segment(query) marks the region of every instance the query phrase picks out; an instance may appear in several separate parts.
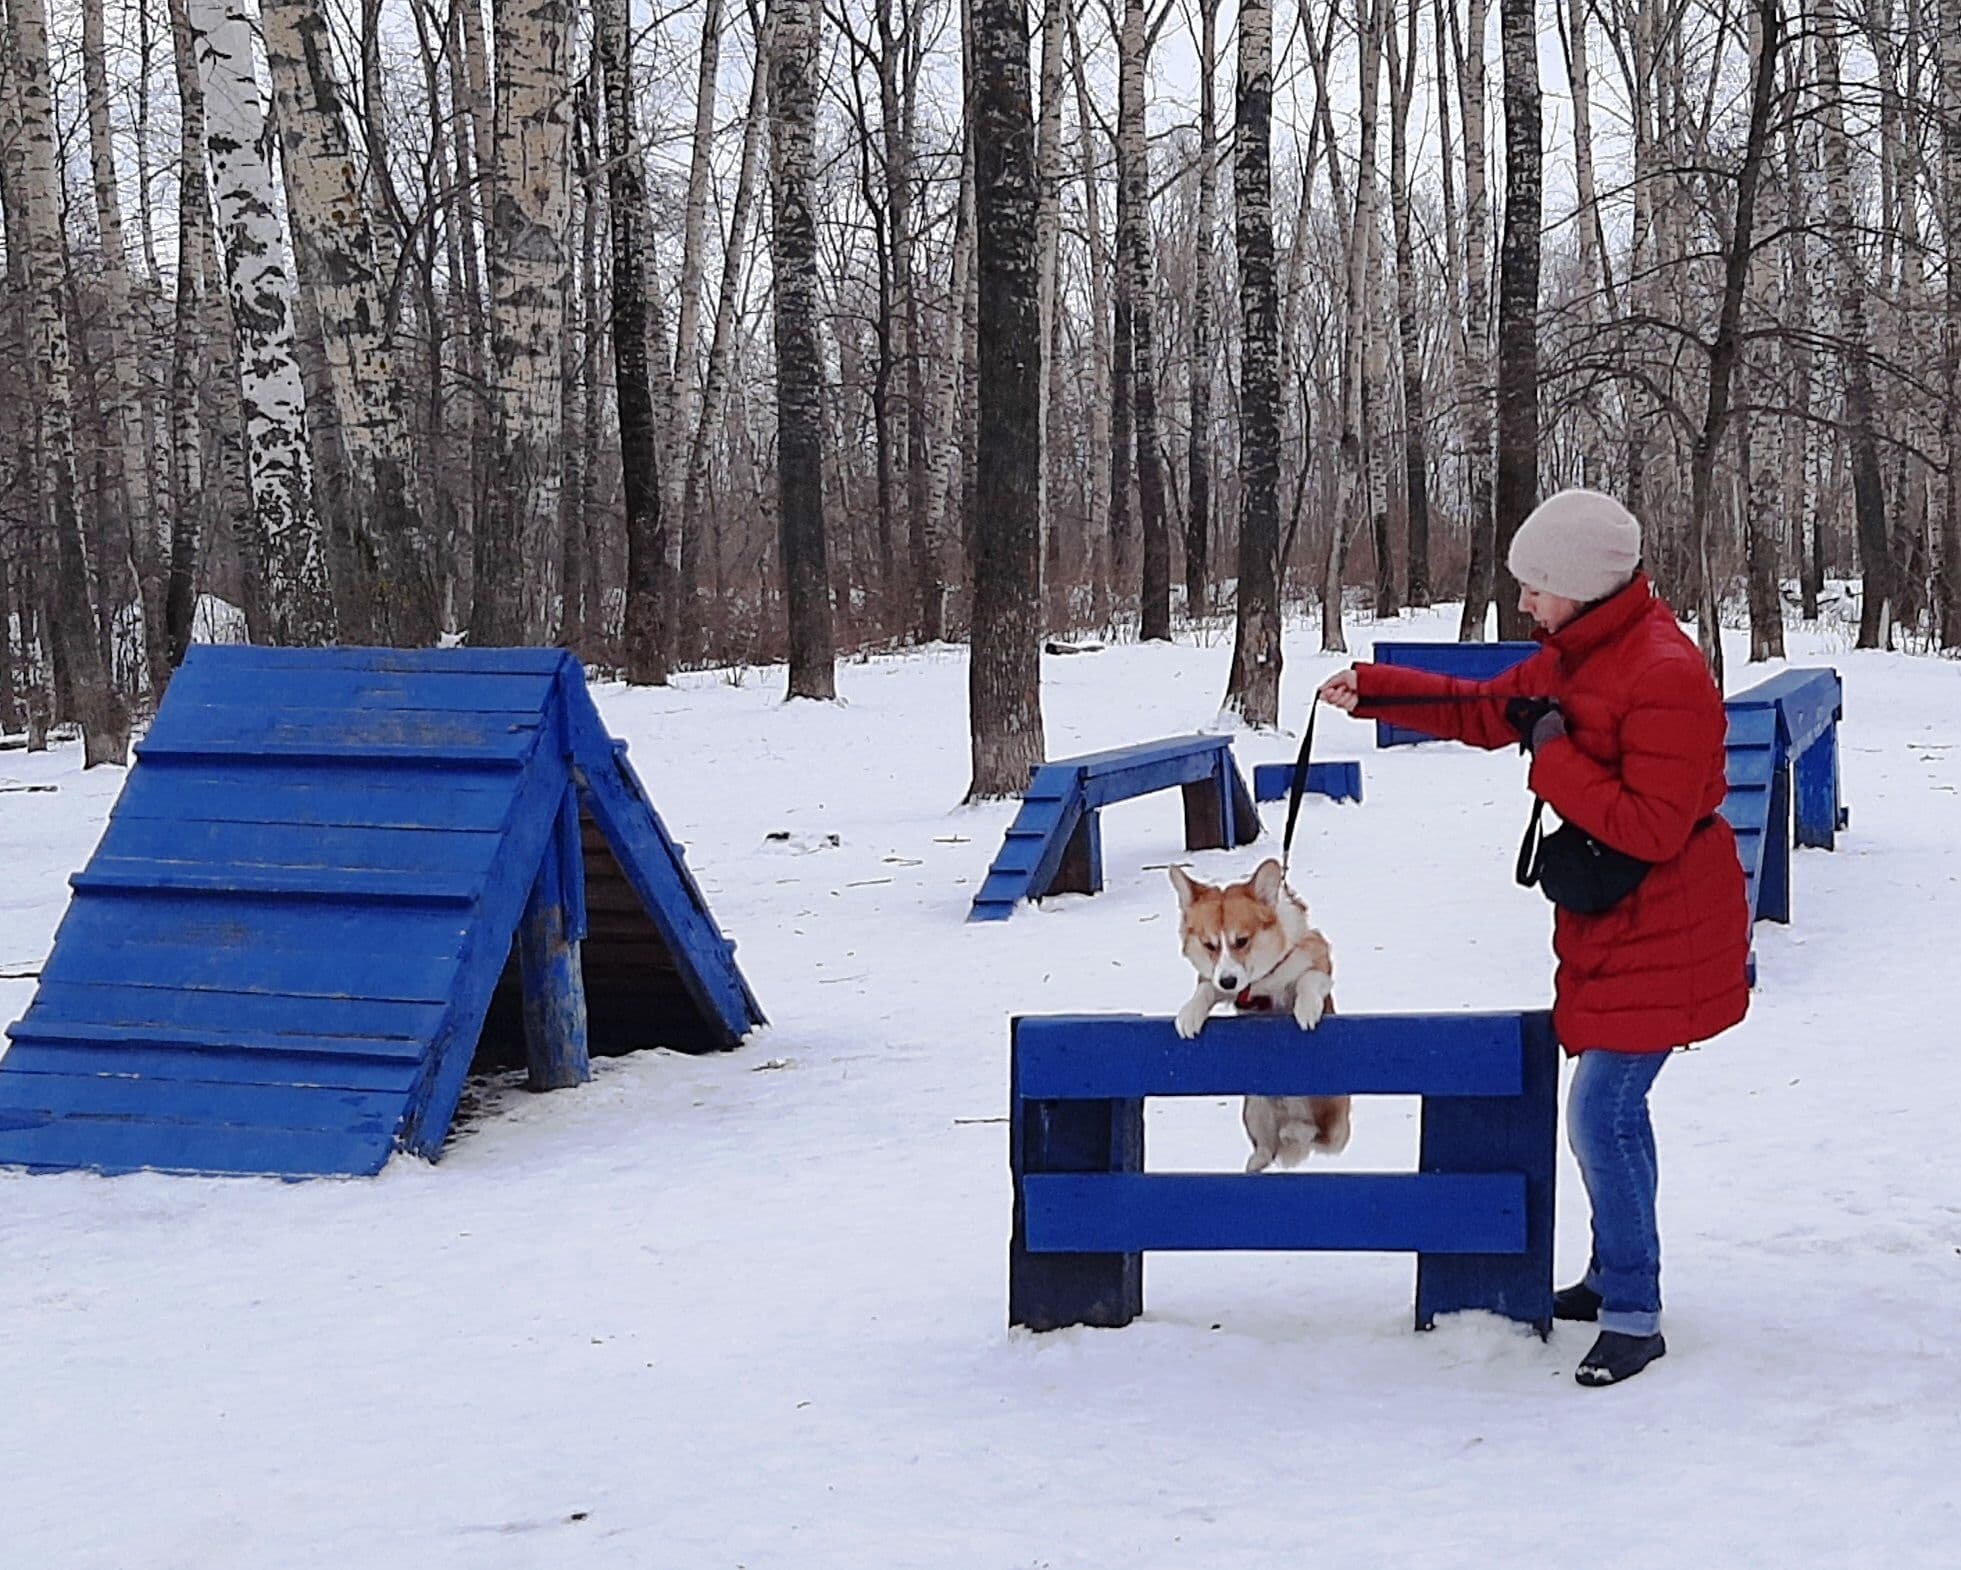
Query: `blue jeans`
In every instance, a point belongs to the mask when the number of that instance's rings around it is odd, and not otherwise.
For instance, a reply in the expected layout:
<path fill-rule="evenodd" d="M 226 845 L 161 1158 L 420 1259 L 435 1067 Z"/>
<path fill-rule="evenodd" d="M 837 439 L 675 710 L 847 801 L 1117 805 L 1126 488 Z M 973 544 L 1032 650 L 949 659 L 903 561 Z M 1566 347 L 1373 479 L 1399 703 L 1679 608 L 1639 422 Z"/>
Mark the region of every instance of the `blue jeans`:
<path fill-rule="evenodd" d="M 1657 1333 L 1661 1306 L 1659 1242 L 1656 1214 L 1658 1178 L 1655 1145 L 1647 1101 L 1649 1089 L 1670 1054 L 1666 1052 L 1619 1052 L 1593 1048 L 1578 1055 L 1567 1107 L 1569 1143 L 1577 1160 L 1591 1206 L 1592 1253 L 1584 1283 L 1603 1299 L 1599 1320 L 1602 1330 L 1642 1336 Z"/>

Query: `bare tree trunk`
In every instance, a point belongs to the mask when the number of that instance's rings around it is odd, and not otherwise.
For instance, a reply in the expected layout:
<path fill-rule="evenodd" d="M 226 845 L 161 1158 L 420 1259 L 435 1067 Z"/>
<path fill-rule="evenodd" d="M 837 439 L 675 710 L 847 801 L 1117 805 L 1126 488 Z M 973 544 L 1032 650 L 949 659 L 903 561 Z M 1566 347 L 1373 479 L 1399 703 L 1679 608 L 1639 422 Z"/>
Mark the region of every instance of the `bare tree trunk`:
<path fill-rule="evenodd" d="M 772 259 L 774 273 L 781 557 L 789 613 L 789 697 L 835 698 L 834 652 L 823 489 L 823 366 L 818 334 L 819 309 L 813 179 L 819 74 L 821 13 L 815 0 L 774 0 L 775 38 L 769 63 L 774 212 Z"/>
<path fill-rule="evenodd" d="M 126 762 L 129 736 L 128 714 L 103 665 L 94 610 L 89 599 L 90 569 L 78 505 L 69 336 L 63 301 L 67 279 L 62 235 L 60 165 L 52 101 L 45 0 L 8 0 L 25 189 L 22 194 L 28 280 L 28 380 L 37 415 L 37 447 L 46 511 L 34 532 L 51 525 L 58 562 L 58 608 L 53 627 L 57 658 L 67 672 L 76 716 L 83 729 L 85 767 Z"/>
<path fill-rule="evenodd" d="M 590 76 L 576 91 L 572 134 L 574 165 L 573 200 L 579 238 L 577 288 L 578 332 L 567 329 L 562 342 L 562 396 L 565 412 L 564 474 L 561 495 L 560 536 L 560 609 L 556 642 L 576 653 L 585 652 L 588 634 L 586 555 L 590 547 L 594 471 L 600 443 L 596 389 L 588 396 L 600 358 L 597 251 L 600 206 L 597 119 Z M 568 316 L 574 303 L 568 295 Z"/>
<path fill-rule="evenodd" d="M 350 149 L 346 114 L 321 0 L 264 0 L 261 20 L 273 89 L 289 222 L 305 314 L 317 334 L 318 379 L 327 396 L 308 401 L 316 502 L 326 522 L 329 572 L 341 637 L 414 647 L 432 642 L 441 625 L 423 520 L 415 507 L 404 398 L 386 336 L 387 308 L 372 222 L 362 203 Z"/>
<path fill-rule="evenodd" d="M 1583 329 L 1594 329 L 1605 314 L 1611 314 L 1605 244 L 1603 240 L 1595 166 L 1591 106 L 1591 64 L 1589 52 L 1589 15 L 1595 0 L 1563 0 L 1565 25 L 1563 32 L 1568 80 L 1572 99 L 1576 197 L 1575 222 L 1580 260 L 1580 321 Z M 1605 472 L 1603 454 L 1595 444 L 1606 435 L 1597 378 L 1588 374 L 1580 392 L 1580 407 L 1584 421 L 1581 479 L 1590 488 L 1600 488 Z"/>
<path fill-rule="evenodd" d="M 1235 236 L 1240 283 L 1241 355 L 1240 380 L 1241 484 L 1235 643 L 1225 703 L 1252 725 L 1277 726 L 1283 656 L 1278 576 L 1279 526 L 1280 407 L 1278 317 L 1271 204 L 1271 114 L 1273 75 L 1273 16 L 1270 0 L 1240 0 L 1234 144 Z"/>
<path fill-rule="evenodd" d="M 772 48 L 773 25 L 769 19 L 754 15 L 755 31 L 751 87 L 736 186 L 729 217 L 721 277 L 697 422 L 692 434 L 682 508 L 683 594 L 693 599 L 702 579 L 700 557 L 705 546 L 711 439 L 722 420 L 727 399 L 742 281 L 768 114 L 768 62 Z M 700 638 L 692 638 L 687 652 L 698 655 L 706 646 Z"/>
<path fill-rule="evenodd" d="M 1744 533 L 1750 629 L 1750 661 L 1784 657 L 1784 631 L 1778 576 L 1780 460 L 1778 451 L 1779 421 L 1750 405 L 1763 405 L 1773 398 L 1778 379 L 1771 373 L 1772 333 L 1779 307 L 1778 251 L 1752 234 L 1744 296 L 1754 327 L 1761 335 L 1752 346 L 1738 350 L 1736 369 L 1742 385 L 1743 406 L 1737 410 L 1739 455 L 1742 459 L 1745 516 Z M 1756 67 L 1763 78 L 1773 77 L 1783 40 L 1779 0 L 1761 0 L 1752 18 L 1752 43 L 1759 56 Z M 1760 146 L 1745 145 L 1746 165 L 1754 156 L 1761 180 L 1768 161 L 1768 112 Z M 1769 226 L 1790 228 L 1790 193 L 1783 192 Z M 1765 11 L 1776 35 L 1767 40 L 1762 36 Z"/>
<path fill-rule="evenodd" d="M 1460 398 L 1464 409 L 1466 454 L 1470 472 L 1469 565 L 1459 635 L 1461 641 L 1482 641 L 1494 584 L 1493 450 L 1489 271 L 1490 217 L 1486 141 L 1487 127 L 1485 49 L 1489 0 L 1469 0 L 1466 34 L 1457 62 L 1465 162 L 1465 347 Z"/>
<path fill-rule="evenodd" d="M 972 531 L 973 599 L 969 686 L 973 773 L 968 800 L 1019 795 L 1044 754 L 1040 685 L 1042 617 L 1040 491 L 1042 376 L 1038 202 L 1027 10 L 1020 0 L 974 0 L 972 29 L 974 78 L 969 100 L 975 117 L 977 266 L 980 307 L 977 505 Z"/>
<path fill-rule="evenodd" d="M 626 0 L 595 0 L 595 25 L 606 100 L 608 206 L 612 257 L 611 320 L 627 531 L 627 577 L 624 634 L 627 681 L 661 686 L 668 682 L 671 648 L 665 573 L 668 545 L 659 462 L 660 439 L 653 390 L 646 317 L 649 214 L 634 97 L 629 10 Z"/>
<path fill-rule="evenodd" d="M 1947 259 L 1942 328 L 1942 384 L 1945 390 L 1941 418 L 1941 449 L 1945 459 L 1944 501 L 1940 537 L 1939 637 L 1943 649 L 1961 649 L 1961 433 L 1957 433 L 1957 405 L 1961 405 L 1961 266 L 1956 265 L 1961 256 L 1961 7 L 1950 4 L 1941 7 L 1939 23 L 1941 192 Z"/>
<path fill-rule="evenodd" d="M 1813 489 L 1812 433 L 1813 355 L 1811 341 L 1814 331 L 1812 264 L 1808 233 L 1812 217 L 1805 174 L 1818 167 L 1817 122 L 1809 96 L 1793 88 L 1784 119 L 1784 188 L 1788 207 L 1784 241 L 1784 266 L 1788 295 L 1784 316 L 1796 330 L 1783 344 L 1790 385 L 1790 413 L 1783 425 L 1784 503 L 1797 556 L 1802 618 L 1815 624 L 1819 613 L 1821 529 Z M 1791 76 L 1794 84 L 1806 80 L 1804 38 L 1815 35 L 1801 0 L 1792 16 L 1792 32 L 1799 40 Z M 1801 147 L 1801 131 L 1813 139 Z"/>
<path fill-rule="evenodd" d="M 1419 279 L 1416 268 L 1407 159 L 1407 121 L 1414 96 L 1420 3 L 1409 0 L 1406 47 L 1398 48 L 1393 16 L 1385 35 L 1392 107 L 1391 162 L 1391 195 L 1396 251 L 1397 316 L 1402 366 L 1403 442 L 1407 542 L 1406 579 L 1408 604 L 1418 608 L 1430 605 L 1428 459 L 1426 449 L 1427 416 L 1419 322 Z"/>
<path fill-rule="evenodd" d="M 1115 518 L 1117 505 L 1113 479 L 1114 437 L 1110 427 L 1113 402 L 1112 335 L 1114 304 L 1111 298 L 1108 262 L 1103 239 L 1093 111 L 1087 83 L 1084 53 L 1072 6 L 1067 12 L 1078 126 L 1078 157 L 1084 207 L 1084 240 L 1089 278 L 1092 346 L 1088 425 L 1090 522 L 1086 528 L 1086 566 L 1092 583 L 1092 617 L 1099 622 L 1108 616 L 1109 561 L 1114 537 L 1097 542 L 1096 531 Z"/>
<path fill-rule="evenodd" d="M 1214 79 L 1217 67 L 1216 23 L 1219 0 L 1198 0 L 1201 28 L 1199 56 L 1200 80 L 1198 203 L 1195 244 L 1190 381 L 1191 416 L 1187 458 L 1188 501 L 1185 537 L 1185 573 L 1187 614 L 1199 619 L 1209 612 L 1210 563 L 1212 394 L 1214 373 L 1213 316 L 1214 229 L 1216 224 L 1218 158 Z M 1265 180 L 1268 192 L 1266 226 L 1271 249 L 1270 152 Z M 1271 31 L 1270 5 L 1264 25 Z M 1270 116 L 1270 61 L 1267 90 Z"/>
<path fill-rule="evenodd" d="M 1156 312 L 1150 205 L 1149 149 L 1145 97 L 1148 44 L 1145 0 L 1125 0 L 1119 60 L 1119 119 L 1117 141 L 1119 180 L 1125 196 L 1118 244 L 1128 281 L 1136 463 L 1142 551 L 1140 635 L 1146 641 L 1170 639 L 1170 565 L 1157 412 Z"/>
<path fill-rule="evenodd" d="M 142 613 L 145 662 L 151 691 L 160 693 L 168 679 L 169 666 L 164 635 L 162 558 L 156 537 L 157 512 L 139 380 L 140 358 L 147 336 L 135 310 L 126 257 L 111 121 L 102 0 L 83 0 L 83 44 L 91 165 L 101 271 L 108 391 L 104 410 L 109 436 L 103 455 L 110 495 L 119 510 L 121 526 L 115 541 L 116 561 L 104 564 L 104 583 L 115 586 L 117 596 L 131 595 Z"/>
<path fill-rule="evenodd" d="M 1890 646 L 1893 599 L 1883 483 L 1877 451 L 1864 266 L 1859 256 L 1852 204 L 1851 158 L 1845 130 L 1839 35 L 1847 17 L 1842 2 L 1823 6 L 1817 41 L 1825 115 L 1824 167 L 1845 380 L 1844 403 L 1852 457 L 1856 523 L 1864 575 L 1858 647 Z"/>
<path fill-rule="evenodd" d="M 561 338 L 564 333 L 568 188 L 569 13 L 559 0 L 513 0 L 493 10 L 493 48 L 497 64 L 494 115 L 496 158 L 489 252 L 493 331 L 491 345 L 493 483 L 476 543 L 476 597 L 469 631 L 473 645 L 534 644 L 547 640 L 556 626 L 558 506 L 562 475 Z"/>
<path fill-rule="evenodd" d="M 1524 639 L 1531 627 L 1517 603 L 1517 585 L 1505 561 L 1512 538 L 1536 502 L 1539 436 L 1537 315 L 1539 300 L 1542 142 L 1535 0 L 1500 0 L 1500 26 L 1503 43 L 1506 138 L 1506 196 L 1500 255 L 1497 382 L 1497 459 L 1493 553 L 1500 639 Z"/>
<path fill-rule="evenodd" d="M 1039 79 L 1039 118 L 1036 129 L 1037 255 L 1040 316 L 1041 394 L 1039 475 L 1045 621 L 1060 624 L 1059 609 L 1047 605 L 1047 590 L 1061 540 L 1056 513 L 1055 453 L 1059 424 L 1056 336 L 1058 329 L 1058 285 L 1061 227 L 1061 193 L 1063 180 L 1062 113 L 1064 13 L 1067 0 L 1043 0 Z"/>
<path fill-rule="evenodd" d="M 1346 652 L 1341 597 L 1348 548 L 1357 516 L 1373 520 L 1368 395 L 1368 311 L 1377 223 L 1376 164 L 1383 10 L 1388 0 L 1358 0 L 1361 58 L 1358 156 L 1353 213 L 1347 241 L 1341 384 L 1341 478 L 1330 536 L 1322 593 L 1322 651 Z"/>
<path fill-rule="evenodd" d="M 188 17 L 205 95 L 206 133 L 237 337 L 244 424 L 255 524 L 251 534 L 262 558 L 270 636 L 278 643 L 322 644 L 333 641 L 336 632 L 319 521 L 313 502 L 304 432 L 304 394 L 294 352 L 291 281 L 286 272 L 282 229 L 274 200 L 271 172 L 263 157 L 267 124 L 252 56 L 253 20 L 239 0 L 189 0 Z"/>
<path fill-rule="evenodd" d="M 683 531 L 688 527 L 682 496 L 686 465 L 677 456 L 691 446 L 698 413 L 700 316 L 720 51 L 723 0 L 705 0 L 700 33 L 693 131 L 683 227 L 683 244 L 675 343 L 674 394 L 669 411 L 673 426 L 664 445 L 663 518 L 674 520 Z M 687 564 L 696 557 L 682 537 L 678 584 L 681 598 L 692 602 L 694 583 L 687 575 Z"/>

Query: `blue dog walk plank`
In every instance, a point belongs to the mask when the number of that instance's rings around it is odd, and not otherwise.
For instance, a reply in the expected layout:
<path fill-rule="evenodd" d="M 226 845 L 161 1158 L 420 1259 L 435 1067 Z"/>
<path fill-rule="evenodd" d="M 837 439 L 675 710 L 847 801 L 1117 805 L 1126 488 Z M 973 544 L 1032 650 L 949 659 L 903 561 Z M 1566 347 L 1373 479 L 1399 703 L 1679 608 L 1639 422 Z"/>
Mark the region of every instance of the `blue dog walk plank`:
<path fill-rule="evenodd" d="M 537 714 L 546 704 L 557 671 L 510 673 L 434 671 L 384 672 L 317 663 L 268 667 L 253 659 L 189 669 L 183 678 L 197 706 L 248 708 L 261 715 L 268 707 L 313 709 L 394 710 L 471 713 Z"/>
<path fill-rule="evenodd" d="M 1473 681 L 1489 680 L 1540 652 L 1538 643 L 1518 641 L 1480 642 L 1378 641 L 1373 645 L 1372 658 L 1378 663 L 1417 669 Z M 1428 734 L 1379 719 L 1375 722 L 1377 747 L 1389 747 L 1431 740 Z"/>
<path fill-rule="evenodd" d="M 1051 760 L 1047 767 L 1081 772 L 1086 777 L 1092 777 L 1152 759 L 1207 756 L 1230 748 L 1231 737 L 1223 734 L 1195 733 L 1184 736 L 1165 738 Z"/>
<path fill-rule="evenodd" d="M 1099 1173 L 1028 1173 L 1022 1178 L 1027 1247 L 1032 1252 L 1129 1254 L 1156 1251 L 1313 1250 L 1480 1254 L 1521 1254 L 1526 1246 L 1526 1179 L 1517 1173 L 1316 1174 L 1221 1174 Z"/>
<path fill-rule="evenodd" d="M 1313 1032 L 1304 1032 L 1290 1017 L 1215 1016 L 1195 1039 L 1180 1038 L 1170 1019 L 1139 1016 L 1024 1016 L 1013 1027 L 1015 1085 L 1022 1099 L 1119 1099 L 1192 1095 L 1419 1094 L 1451 1096 L 1508 1096 L 1521 1092 L 1523 1049 L 1517 1014 L 1327 1016 Z"/>
<path fill-rule="evenodd" d="M 455 675 L 556 674 L 571 656 L 557 648 L 511 647 L 424 649 L 346 646 L 323 650 L 257 645 L 193 644 L 187 653 L 182 670 L 202 677 L 208 674 L 207 667 L 252 669 L 280 672 L 312 670 L 324 666 L 352 671 Z"/>

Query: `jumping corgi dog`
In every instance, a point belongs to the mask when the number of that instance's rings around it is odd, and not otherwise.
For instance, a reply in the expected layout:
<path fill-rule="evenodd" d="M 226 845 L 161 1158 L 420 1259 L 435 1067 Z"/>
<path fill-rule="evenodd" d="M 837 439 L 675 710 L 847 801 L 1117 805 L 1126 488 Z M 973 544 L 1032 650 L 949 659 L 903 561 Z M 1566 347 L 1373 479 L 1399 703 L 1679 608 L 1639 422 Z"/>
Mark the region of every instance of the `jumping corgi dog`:
<path fill-rule="evenodd" d="M 1331 950 L 1325 938 L 1310 925 L 1306 905 L 1285 884 L 1281 863 L 1269 858 L 1245 881 L 1220 887 L 1200 882 L 1175 865 L 1169 872 L 1180 902 L 1182 951 L 1198 975 L 1196 990 L 1174 1019 L 1180 1037 L 1196 1038 L 1215 1006 L 1229 1000 L 1239 1012 L 1288 1012 L 1302 1029 L 1312 1030 L 1333 1007 Z M 1245 1097 L 1241 1117 L 1253 1147 L 1245 1170 L 1258 1173 L 1277 1161 L 1283 1167 L 1295 1166 L 1314 1151 L 1339 1155 L 1350 1138 L 1350 1097 Z"/>

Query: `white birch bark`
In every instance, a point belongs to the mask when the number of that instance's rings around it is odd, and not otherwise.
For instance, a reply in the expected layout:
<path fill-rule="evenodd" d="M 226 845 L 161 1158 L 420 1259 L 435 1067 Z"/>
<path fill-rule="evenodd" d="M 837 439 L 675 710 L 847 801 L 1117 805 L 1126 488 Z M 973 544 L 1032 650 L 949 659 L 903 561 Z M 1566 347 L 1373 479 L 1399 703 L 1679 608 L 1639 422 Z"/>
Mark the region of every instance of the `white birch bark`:
<path fill-rule="evenodd" d="M 251 20 L 244 0 L 188 0 L 188 15 L 205 97 L 206 135 L 221 244 L 236 332 L 247 450 L 273 642 L 317 645 L 333 641 L 336 631 L 319 520 L 313 502 L 304 424 L 304 394 L 295 356 L 292 285 L 269 167 L 262 154 L 267 120 L 253 61 Z"/>

